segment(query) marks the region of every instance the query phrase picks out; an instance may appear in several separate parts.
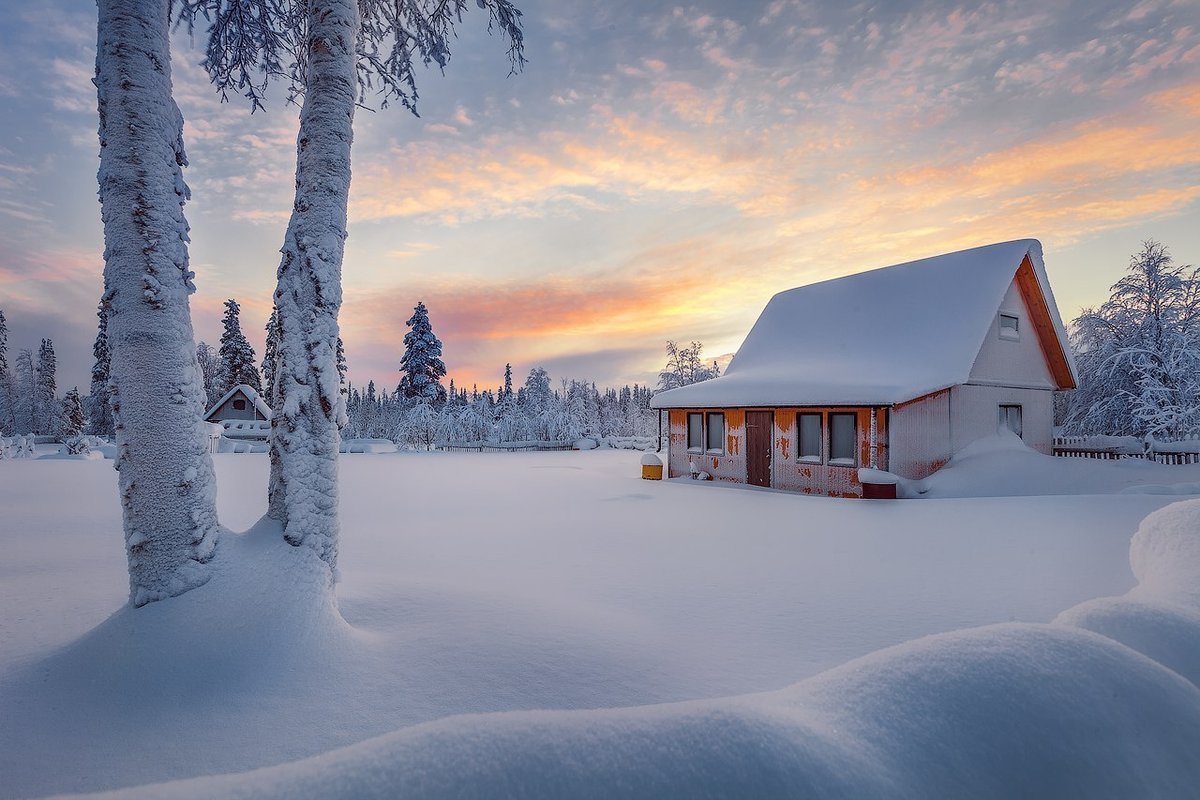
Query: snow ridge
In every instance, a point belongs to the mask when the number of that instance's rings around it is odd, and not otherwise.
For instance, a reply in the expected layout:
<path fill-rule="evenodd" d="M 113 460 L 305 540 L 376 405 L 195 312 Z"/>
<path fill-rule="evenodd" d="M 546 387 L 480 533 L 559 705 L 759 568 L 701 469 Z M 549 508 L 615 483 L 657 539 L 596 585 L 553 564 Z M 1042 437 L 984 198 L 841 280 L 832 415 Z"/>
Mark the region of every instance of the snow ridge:
<path fill-rule="evenodd" d="M 594 711 L 526 712 L 457 716 L 413 727 L 301 761 L 244 773 L 193 779 L 121 791 L 119 797 L 189 798 L 586 797 L 718 797 L 741 796 L 1056 798 L 1198 797 L 1200 773 L 1200 541 L 1200 500 L 1172 505 L 1145 518 L 1131 544 L 1130 559 L 1139 583 L 1128 595 L 1081 604 L 1050 624 L 1001 624 L 931 636 L 885 649 L 777 692 L 674 704 Z"/>

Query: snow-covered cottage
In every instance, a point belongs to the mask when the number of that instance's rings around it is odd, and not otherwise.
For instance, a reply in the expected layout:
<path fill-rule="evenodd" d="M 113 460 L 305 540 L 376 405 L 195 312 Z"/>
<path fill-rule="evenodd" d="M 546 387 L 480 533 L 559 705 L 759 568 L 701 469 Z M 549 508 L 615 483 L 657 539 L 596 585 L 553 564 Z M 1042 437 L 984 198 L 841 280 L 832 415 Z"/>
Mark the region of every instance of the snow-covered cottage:
<path fill-rule="evenodd" d="M 233 387 L 209 409 L 204 418 L 205 422 L 220 423 L 230 420 L 248 420 L 253 421 L 270 420 L 271 411 L 268 405 L 253 388 L 245 384 L 238 384 Z"/>
<path fill-rule="evenodd" d="M 1054 391 L 1076 387 L 1076 375 L 1066 335 L 1044 268 L 1040 242 L 1028 239 L 986 246 L 883 268 L 796 288 L 773 296 L 721 377 L 654 395 L 652 407 L 669 410 L 668 475 L 673 478 L 704 470 L 716 479 L 834 496 L 862 496 L 858 468 L 872 467 L 917 480 L 933 472 L 964 446 L 1006 425 L 1032 448 L 1051 453 Z"/>

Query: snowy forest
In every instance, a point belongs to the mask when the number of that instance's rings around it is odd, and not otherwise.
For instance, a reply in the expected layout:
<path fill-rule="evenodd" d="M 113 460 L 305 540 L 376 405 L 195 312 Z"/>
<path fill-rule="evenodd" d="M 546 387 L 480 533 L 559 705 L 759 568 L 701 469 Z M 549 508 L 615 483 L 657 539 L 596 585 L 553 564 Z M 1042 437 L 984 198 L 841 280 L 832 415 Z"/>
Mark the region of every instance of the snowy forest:
<path fill-rule="evenodd" d="M 334 359 L 346 413 L 340 432 L 344 439 L 388 439 L 405 448 L 429 449 L 439 442 L 573 442 L 581 438 L 657 436 L 658 419 L 648 404 L 654 393 L 718 376 L 718 365 L 702 360 L 703 344 L 666 342 L 666 360 L 654 387 L 637 384 L 599 389 L 593 380 L 560 378 L 556 381 L 542 367 L 535 367 L 516 385 L 510 363 L 495 387 L 457 386 L 448 376 L 441 346 L 424 303 L 418 303 L 408 321 L 395 386 L 369 381 L 364 387 L 346 383 L 347 361 L 339 338 Z M 1097 308 L 1086 308 L 1069 326 L 1080 377 L 1080 388 L 1059 395 L 1055 414 L 1063 432 L 1072 435 L 1129 435 L 1170 441 L 1200 433 L 1200 268 L 1177 263 L 1164 243 L 1148 239 L 1130 259 L 1127 274 L 1111 287 L 1109 300 Z M 82 434 L 111 437 L 114 433 L 110 380 L 111 360 L 105 313 L 100 309 L 89 393 L 84 397 L 77 388 L 58 393 L 54 342 L 45 337 L 37 348 L 17 349 L 10 362 L 6 319 L 0 309 L 0 433 L 10 436 L 31 434 L 64 440 Z M 238 302 L 227 299 L 217 348 L 201 340 L 195 350 L 208 408 L 236 384 L 249 385 L 273 407 L 276 355 L 272 329 L 275 317 L 268 322 L 267 351 L 260 362 L 242 329 Z"/>
<path fill-rule="evenodd" d="M 372 379 L 362 388 L 346 382 L 346 357 L 339 339 L 337 350 L 337 367 L 347 414 L 340 435 L 346 439 L 388 439 L 405 448 L 430 449 L 438 442 L 575 442 L 581 438 L 656 437 L 657 417 L 648 404 L 655 391 L 704 380 L 720 373 L 715 364 L 703 365 L 699 341 L 683 346 L 667 341 L 667 358 L 656 388 L 636 384 L 600 389 L 592 380 L 560 379 L 556 387 L 545 368 L 533 367 L 522 384 L 514 387 L 511 363 L 504 366 L 503 381 L 494 388 L 459 388 L 451 378 L 446 386 L 441 340 L 434 334 L 426 306 L 419 302 L 408 323 L 394 389 L 380 389 Z M 56 390 L 56 360 L 52 341 L 44 338 L 37 353 L 25 348 L 17 353 L 14 371 L 7 367 L 7 324 L 0 310 L 0 433 L 11 436 L 32 434 L 63 440 L 83 434 L 110 438 L 114 433 L 109 377 L 111 368 L 105 316 L 101 313 L 96 339 L 90 393 L 84 398 L 75 387 L 60 397 Z M 274 355 L 270 336 L 261 364 L 243 331 L 237 300 L 226 299 L 218 347 L 200 340 L 195 349 L 207 407 L 211 407 L 234 386 L 246 384 L 273 406 Z"/>

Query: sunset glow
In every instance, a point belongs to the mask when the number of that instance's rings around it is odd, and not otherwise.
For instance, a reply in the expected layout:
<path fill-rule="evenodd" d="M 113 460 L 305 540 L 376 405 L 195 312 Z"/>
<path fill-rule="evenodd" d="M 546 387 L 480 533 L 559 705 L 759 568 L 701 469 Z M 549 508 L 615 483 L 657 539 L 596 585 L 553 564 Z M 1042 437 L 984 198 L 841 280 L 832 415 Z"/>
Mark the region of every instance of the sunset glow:
<path fill-rule="evenodd" d="M 496 386 L 508 361 L 519 376 L 541 364 L 557 378 L 593 378 L 598 384 L 654 383 L 665 339 L 702 340 L 708 357 L 728 357 L 772 293 L 803 283 L 984 243 L 1029 236 L 1039 238 L 1064 317 L 1102 299 L 1142 238 L 1161 238 L 1180 261 L 1194 262 L 1200 252 L 1200 12 L 1191 0 L 1095 4 L 905 2 L 880 6 L 801 2 L 673 4 L 567 2 L 524 3 L 528 68 L 508 78 L 500 45 L 471 19 L 445 73 L 421 74 L 421 118 L 396 109 L 358 112 L 342 324 L 352 381 L 394 386 L 405 321 L 418 300 L 426 303 L 457 385 Z M 55 338 L 63 386 L 86 385 L 102 258 L 95 176 L 94 9 L 60 2 L 27 8 L 3 32 L 0 91 L 6 122 L 0 140 L 0 305 L 8 318 L 13 349 Z M 259 356 L 292 188 L 297 110 L 278 101 L 253 116 L 238 99 L 222 106 L 196 63 L 202 55 L 182 33 L 176 37 L 175 89 L 186 120 L 197 336 L 214 342 L 222 300 L 235 296 Z"/>

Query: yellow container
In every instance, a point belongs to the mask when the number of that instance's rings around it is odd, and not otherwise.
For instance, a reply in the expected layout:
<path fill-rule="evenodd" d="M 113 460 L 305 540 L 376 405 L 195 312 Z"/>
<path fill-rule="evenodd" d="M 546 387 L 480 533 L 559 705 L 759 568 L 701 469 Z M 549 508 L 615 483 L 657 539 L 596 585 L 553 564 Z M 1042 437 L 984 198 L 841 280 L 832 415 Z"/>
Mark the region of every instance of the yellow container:
<path fill-rule="evenodd" d="M 642 467 L 642 478 L 646 480 L 662 480 L 663 468 L 661 464 L 655 465 L 644 464 Z"/>

